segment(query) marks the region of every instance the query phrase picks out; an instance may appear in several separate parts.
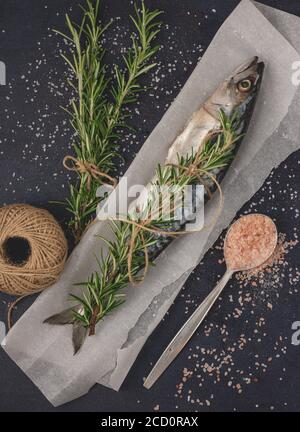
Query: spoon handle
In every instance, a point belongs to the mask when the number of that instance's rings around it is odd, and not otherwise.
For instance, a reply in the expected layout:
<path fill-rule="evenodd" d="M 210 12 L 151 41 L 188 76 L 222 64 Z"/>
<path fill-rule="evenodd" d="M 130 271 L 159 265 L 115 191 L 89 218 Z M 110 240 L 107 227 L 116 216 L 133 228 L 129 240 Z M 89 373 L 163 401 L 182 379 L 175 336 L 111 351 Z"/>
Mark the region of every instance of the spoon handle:
<path fill-rule="evenodd" d="M 155 365 L 144 383 L 144 387 L 148 389 L 152 387 L 152 386 L 177 356 L 191 338 L 208 313 L 211 308 L 231 277 L 233 273 L 232 271 L 228 269 L 216 286 L 204 300 L 191 316 L 182 327 L 167 347 Z"/>

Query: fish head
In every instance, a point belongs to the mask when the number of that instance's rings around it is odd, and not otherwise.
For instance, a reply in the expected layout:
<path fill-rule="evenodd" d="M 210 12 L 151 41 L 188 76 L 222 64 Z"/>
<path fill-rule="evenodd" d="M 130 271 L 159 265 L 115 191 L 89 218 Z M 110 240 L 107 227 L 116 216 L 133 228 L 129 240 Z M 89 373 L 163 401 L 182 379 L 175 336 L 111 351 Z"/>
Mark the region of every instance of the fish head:
<path fill-rule="evenodd" d="M 262 79 L 264 68 L 264 63 L 260 61 L 256 55 L 238 67 L 218 88 L 210 98 L 205 105 L 206 110 L 215 117 L 219 116 L 221 109 L 227 116 L 231 116 L 236 111 L 240 120 L 246 120 L 246 118 L 251 116 Z"/>

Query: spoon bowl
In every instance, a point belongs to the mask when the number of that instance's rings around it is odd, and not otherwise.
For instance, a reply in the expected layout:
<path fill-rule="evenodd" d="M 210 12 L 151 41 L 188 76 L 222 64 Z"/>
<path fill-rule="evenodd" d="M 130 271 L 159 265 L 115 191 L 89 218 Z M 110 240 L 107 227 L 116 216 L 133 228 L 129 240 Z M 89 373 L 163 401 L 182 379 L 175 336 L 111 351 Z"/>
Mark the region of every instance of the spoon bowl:
<path fill-rule="evenodd" d="M 258 213 L 255 213 L 243 216 L 235 221 L 228 230 L 224 242 L 224 255 L 227 268 L 233 272 L 243 271 L 247 271 L 260 266 L 266 262 L 273 254 L 278 242 L 278 235 L 277 228 L 273 220 L 268 216 Z"/>

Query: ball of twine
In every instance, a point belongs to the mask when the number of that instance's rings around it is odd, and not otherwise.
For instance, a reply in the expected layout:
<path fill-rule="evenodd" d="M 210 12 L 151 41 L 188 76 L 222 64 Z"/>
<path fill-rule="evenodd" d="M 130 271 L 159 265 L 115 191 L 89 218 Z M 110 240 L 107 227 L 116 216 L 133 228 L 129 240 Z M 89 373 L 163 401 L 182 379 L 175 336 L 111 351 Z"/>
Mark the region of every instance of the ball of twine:
<path fill-rule="evenodd" d="M 11 295 L 23 296 L 32 294 L 41 291 L 56 282 L 63 268 L 67 255 L 67 242 L 63 232 L 59 225 L 54 218 L 48 211 L 23 204 L 11 205 L 0 208 L 0 290 Z M 28 245 L 28 254 L 22 262 L 13 262 L 8 252 L 8 242 L 15 239 L 23 241 Z"/>

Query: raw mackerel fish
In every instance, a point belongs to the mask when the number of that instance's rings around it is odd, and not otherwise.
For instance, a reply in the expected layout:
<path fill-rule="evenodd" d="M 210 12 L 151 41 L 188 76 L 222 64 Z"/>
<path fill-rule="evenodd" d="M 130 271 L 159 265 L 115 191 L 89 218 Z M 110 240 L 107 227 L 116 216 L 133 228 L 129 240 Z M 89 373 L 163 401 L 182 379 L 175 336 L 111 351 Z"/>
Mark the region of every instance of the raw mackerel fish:
<path fill-rule="evenodd" d="M 235 131 L 240 137 L 234 145 L 234 156 L 237 151 L 250 122 L 263 75 L 264 65 L 257 57 L 253 57 L 239 67 L 226 79 L 220 85 L 212 95 L 187 123 L 183 130 L 170 147 L 166 160 L 164 165 L 177 165 L 180 157 L 187 158 L 194 155 L 202 149 L 208 141 L 214 137 L 217 144 L 217 136 L 222 132 L 222 125 L 221 121 L 222 115 L 229 119 L 235 116 L 238 120 L 238 130 Z M 74 311 L 78 314 L 83 314 L 83 308 L 80 304 L 52 316 L 44 321 L 49 324 L 73 324 L 73 344 L 75 353 L 81 348 L 89 329 L 80 321 L 75 318 Z M 191 216 L 195 211 L 202 197 L 198 196 L 197 191 L 192 195 L 190 205 L 182 217 L 171 222 L 164 231 L 176 232 L 184 229 Z M 151 262 L 164 250 L 174 237 L 156 234 L 156 243 L 148 247 L 148 256 Z M 147 206 L 149 191 L 156 180 L 155 176 L 142 194 L 133 204 L 132 208 L 142 208 Z M 218 182 L 221 181 L 229 167 L 230 163 L 212 173 Z M 205 195 L 206 202 L 217 187 L 215 183 L 208 178 L 206 184 L 209 190 Z M 139 270 L 143 269 L 142 265 Z"/>

